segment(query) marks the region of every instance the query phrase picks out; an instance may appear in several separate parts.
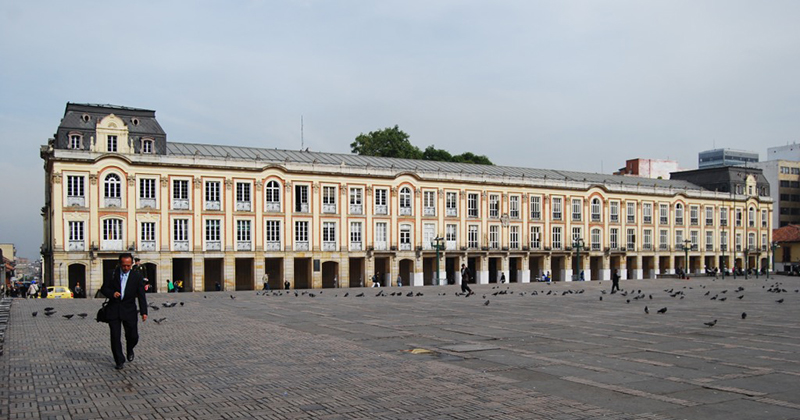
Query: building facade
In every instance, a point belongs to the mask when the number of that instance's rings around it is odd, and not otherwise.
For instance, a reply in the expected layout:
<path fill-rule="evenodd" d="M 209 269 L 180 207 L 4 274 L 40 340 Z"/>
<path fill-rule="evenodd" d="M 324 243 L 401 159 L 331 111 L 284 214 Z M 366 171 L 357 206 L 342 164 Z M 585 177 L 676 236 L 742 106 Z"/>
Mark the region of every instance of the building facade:
<path fill-rule="evenodd" d="M 678 162 L 671 160 L 647 159 L 638 158 L 626 160 L 626 167 L 620 169 L 615 175 L 628 175 L 656 179 L 670 179 L 670 173 L 679 171 Z"/>
<path fill-rule="evenodd" d="M 772 224 L 776 228 L 800 224 L 800 161 L 779 159 L 764 161 L 753 165 L 762 170 L 765 177 L 771 185 L 771 195 L 774 207 Z"/>
<path fill-rule="evenodd" d="M 698 168 L 702 169 L 714 167 L 747 165 L 759 161 L 759 156 L 757 152 L 729 149 L 714 149 L 705 151 L 699 153 L 698 158 Z"/>
<path fill-rule="evenodd" d="M 607 280 L 616 269 L 623 279 L 647 278 L 685 268 L 698 273 L 705 266 L 754 266 L 766 264 L 771 231 L 772 199 L 756 194 L 721 194 L 685 181 L 640 178 L 576 172 L 358 156 L 354 155 L 168 142 L 152 111 L 105 105 L 68 104 L 57 134 L 41 151 L 46 170 L 45 239 L 42 249 L 47 283 L 72 286 L 79 281 L 91 294 L 101 286 L 103 275 L 114 268 L 118 254 L 129 250 L 141 259 L 157 291 L 165 291 L 167 279 L 182 280 L 186 291 L 214 290 L 218 281 L 224 290 L 258 289 L 265 274 L 274 289 L 288 281 L 293 288 L 352 287 L 367 285 L 375 274 L 383 285 L 434 285 L 460 281 L 459 265 L 468 264 L 476 283 L 496 283 L 502 274 L 511 282 L 532 282 L 549 272 L 555 281 L 568 281 L 582 271 L 587 280 Z"/>

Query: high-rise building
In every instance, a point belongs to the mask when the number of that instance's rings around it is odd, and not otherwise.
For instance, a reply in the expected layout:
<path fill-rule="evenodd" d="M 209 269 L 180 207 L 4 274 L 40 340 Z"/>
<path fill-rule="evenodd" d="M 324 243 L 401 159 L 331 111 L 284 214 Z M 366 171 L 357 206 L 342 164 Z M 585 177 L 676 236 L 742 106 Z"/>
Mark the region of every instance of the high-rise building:
<path fill-rule="evenodd" d="M 705 151 L 699 153 L 698 162 L 698 168 L 703 169 L 712 167 L 733 166 L 739 166 L 757 162 L 759 161 L 759 156 L 757 152 L 729 149 L 714 149 Z"/>

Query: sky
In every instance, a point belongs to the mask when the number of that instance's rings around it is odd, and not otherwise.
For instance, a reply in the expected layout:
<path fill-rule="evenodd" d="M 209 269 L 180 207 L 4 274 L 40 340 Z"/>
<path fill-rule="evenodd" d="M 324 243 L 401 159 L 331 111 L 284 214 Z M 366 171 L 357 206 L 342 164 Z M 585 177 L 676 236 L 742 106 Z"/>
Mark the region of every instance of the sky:
<path fill-rule="evenodd" d="M 398 125 L 421 150 L 430 145 L 456 153 L 470 152 L 487 156 L 498 165 L 611 173 L 632 158 L 673 159 L 686 169 L 697 168 L 697 152 L 721 147 L 756 151 L 764 160 L 767 148 L 800 141 L 800 1 L 762 1 L 607 1 L 339 0 L 116 1 L 8 0 L 0 2 L 0 171 L 4 204 L 0 213 L 0 242 L 13 242 L 22 257 L 37 258 L 42 240 L 41 208 L 44 203 L 44 171 L 38 149 L 55 133 L 67 102 L 108 104 L 153 109 L 170 141 L 292 149 L 304 146 L 314 151 L 350 153 L 350 143 L 360 134 Z"/>

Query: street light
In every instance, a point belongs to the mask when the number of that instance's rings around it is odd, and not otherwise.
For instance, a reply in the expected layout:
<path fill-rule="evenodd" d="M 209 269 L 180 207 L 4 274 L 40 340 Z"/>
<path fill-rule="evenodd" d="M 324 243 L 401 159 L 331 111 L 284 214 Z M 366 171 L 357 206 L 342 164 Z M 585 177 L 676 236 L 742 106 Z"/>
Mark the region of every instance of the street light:
<path fill-rule="evenodd" d="M 691 246 L 689 245 L 693 242 L 689 239 L 685 239 L 683 247 L 684 247 L 685 254 L 684 275 L 684 279 L 688 279 L 689 265 L 690 267 L 689 260 L 689 250 Z"/>
<path fill-rule="evenodd" d="M 441 286 L 440 271 L 440 251 L 444 250 L 444 244 L 441 243 L 444 239 L 440 236 L 433 239 L 432 245 L 436 251 L 436 274 L 437 284 Z"/>
<path fill-rule="evenodd" d="M 581 249 L 585 249 L 584 240 L 581 238 L 577 238 L 572 245 L 576 250 L 577 266 L 578 272 L 575 276 L 576 279 L 581 280 L 580 276 L 581 270 L 581 265 L 580 253 Z"/>
<path fill-rule="evenodd" d="M 780 244 L 779 246 L 775 240 L 771 244 L 771 253 L 772 251 L 771 260 L 771 270 L 774 271 L 774 265 L 775 249 L 780 248 Z M 767 271 L 767 278 L 769 278 L 769 274 L 770 270 L 769 268 Z"/>

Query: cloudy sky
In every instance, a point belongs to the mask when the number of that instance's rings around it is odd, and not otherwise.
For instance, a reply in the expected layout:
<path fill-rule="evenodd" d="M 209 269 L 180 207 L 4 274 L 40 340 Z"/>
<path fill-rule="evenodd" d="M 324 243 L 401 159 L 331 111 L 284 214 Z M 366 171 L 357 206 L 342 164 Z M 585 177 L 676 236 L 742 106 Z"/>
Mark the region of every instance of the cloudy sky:
<path fill-rule="evenodd" d="M 303 116 L 305 146 L 317 151 L 346 152 L 356 135 L 398 124 L 420 149 L 432 144 L 457 154 L 466 151 L 486 155 L 497 164 L 610 173 L 632 157 L 678 160 L 682 168 L 697 168 L 697 152 L 719 146 L 766 153 L 766 148 L 800 140 L 800 1 L 534 1 L 409 0 L 397 1 L 244 1 L 8 1 L 0 2 L 0 172 L 3 179 L 0 242 L 14 242 L 23 257 L 37 257 L 42 236 L 43 170 L 38 148 L 55 132 L 67 102 L 112 104 L 153 109 L 171 141 L 300 149 L 300 120 Z"/>

